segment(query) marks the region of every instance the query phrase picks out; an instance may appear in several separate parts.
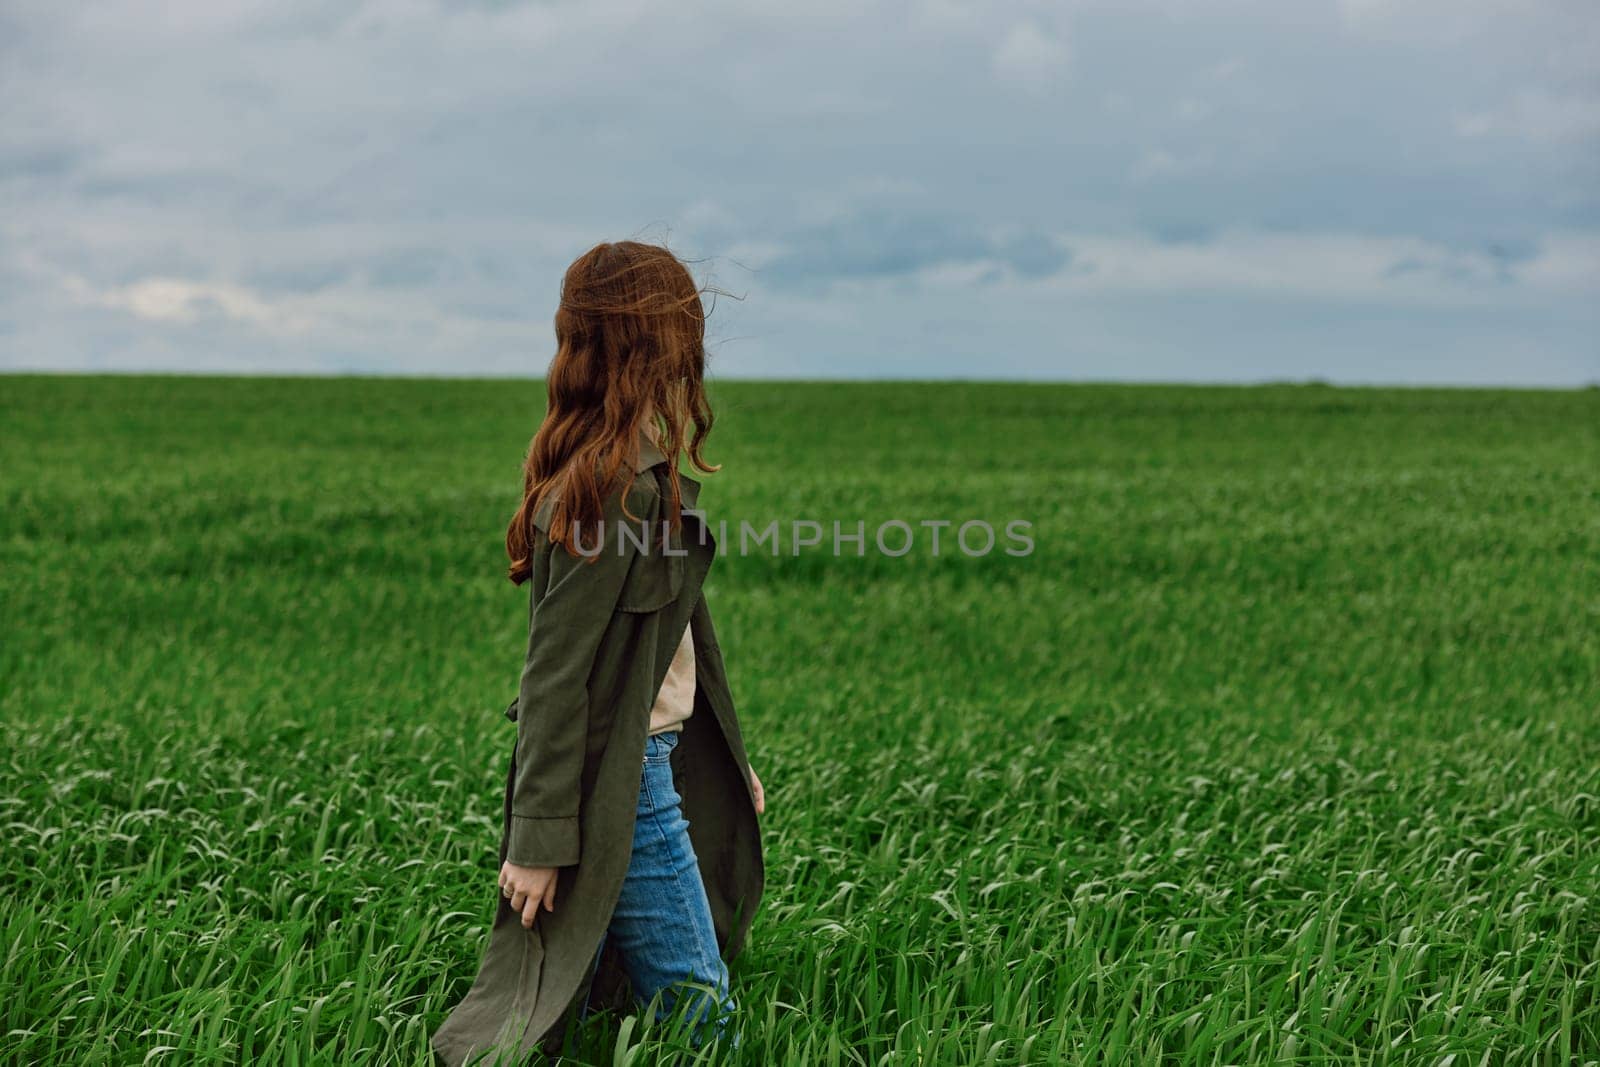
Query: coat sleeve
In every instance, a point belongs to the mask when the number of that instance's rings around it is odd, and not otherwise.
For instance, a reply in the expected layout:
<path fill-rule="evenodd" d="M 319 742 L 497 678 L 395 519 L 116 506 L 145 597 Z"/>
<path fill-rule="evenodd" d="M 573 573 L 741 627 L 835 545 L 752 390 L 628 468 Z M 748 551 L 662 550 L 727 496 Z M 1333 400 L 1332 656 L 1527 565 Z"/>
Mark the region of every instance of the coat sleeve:
<path fill-rule="evenodd" d="M 607 536 L 595 562 L 585 562 L 558 546 L 551 550 L 548 583 L 544 594 L 530 610 L 528 646 L 517 701 L 517 740 L 507 860 L 521 867 L 563 867 L 579 863 L 579 808 L 588 721 L 588 683 L 599 645 L 617 603 L 636 548 L 628 538 L 618 539 L 609 521 L 604 526 Z M 587 532 L 581 542 L 587 546 L 594 535 Z"/>

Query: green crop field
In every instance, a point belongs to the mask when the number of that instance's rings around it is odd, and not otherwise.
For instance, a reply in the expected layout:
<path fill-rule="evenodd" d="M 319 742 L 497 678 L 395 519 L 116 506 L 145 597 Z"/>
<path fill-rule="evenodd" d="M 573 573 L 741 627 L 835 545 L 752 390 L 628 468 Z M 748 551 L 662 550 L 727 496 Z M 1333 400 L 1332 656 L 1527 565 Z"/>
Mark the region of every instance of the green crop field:
<path fill-rule="evenodd" d="M 739 1052 L 704 1061 L 756 1064 L 1340 1063 L 1563 1064 L 1600 1060 L 1600 393 L 934 384 L 720 384 L 703 504 L 714 520 L 866 522 L 870 553 L 728 556 L 707 583 L 754 764 L 766 782 L 768 891 L 734 978 L 744 1034 Z M 494 902 L 501 788 L 515 729 L 501 717 L 522 665 L 526 594 L 506 582 L 501 541 L 543 395 L 539 382 L 22 377 L 0 378 L 0 824 L 0 1061 L 19 1064 L 427 1063 L 427 1036 L 471 981 Z M 894 519 L 1032 523 L 1033 553 L 972 557 L 923 537 L 900 559 L 870 551 L 871 530 Z M 642 1022 L 600 1015 L 580 1035 L 583 1062 L 653 1064 L 672 1054 Z"/>

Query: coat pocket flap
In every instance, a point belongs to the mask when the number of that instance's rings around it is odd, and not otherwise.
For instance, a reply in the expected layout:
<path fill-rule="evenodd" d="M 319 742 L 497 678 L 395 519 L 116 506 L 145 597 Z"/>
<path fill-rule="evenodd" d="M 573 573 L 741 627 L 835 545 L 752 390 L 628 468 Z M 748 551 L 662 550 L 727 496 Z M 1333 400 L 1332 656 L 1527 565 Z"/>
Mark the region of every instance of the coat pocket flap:
<path fill-rule="evenodd" d="M 675 601 L 681 592 L 684 575 L 684 559 L 683 555 L 669 554 L 658 545 L 652 545 L 649 551 L 639 553 L 631 564 L 617 603 L 617 610 L 634 613 L 651 613 L 661 610 Z"/>

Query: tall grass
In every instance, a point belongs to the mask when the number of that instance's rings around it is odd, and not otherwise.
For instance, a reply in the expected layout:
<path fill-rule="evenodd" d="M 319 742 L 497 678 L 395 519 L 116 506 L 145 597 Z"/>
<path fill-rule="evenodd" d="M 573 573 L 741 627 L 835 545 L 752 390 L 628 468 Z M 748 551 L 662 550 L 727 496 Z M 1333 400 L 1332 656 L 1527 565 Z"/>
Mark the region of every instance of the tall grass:
<path fill-rule="evenodd" d="M 716 519 L 867 523 L 869 555 L 729 556 L 707 585 L 755 764 L 767 785 L 768 894 L 734 978 L 744 1026 L 739 1052 L 704 1059 L 746 1064 L 1335 1063 L 1568 1064 L 1600 1060 L 1600 393 L 809 384 L 722 384 L 703 504 Z M 427 1063 L 426 1036 L 470 983 L 491 914 L 501 786 L 513 730 L 500 715 L 520 669 L 526 595 L 506 583 L 501 539 L 541 395 L 535 383 L 13 377 L 0 379 L 0 824 L 0 1059 L 12 1063 Z M 1033 554 L 969 558 L 951 546 L 889 559 L 870 551 L 870 530 L 890 518 L 1032 522 Z M 583 1063 L 664 1062 L 675 1054 L 655 1026 L 603 1014 L 577 1035 Z"/>

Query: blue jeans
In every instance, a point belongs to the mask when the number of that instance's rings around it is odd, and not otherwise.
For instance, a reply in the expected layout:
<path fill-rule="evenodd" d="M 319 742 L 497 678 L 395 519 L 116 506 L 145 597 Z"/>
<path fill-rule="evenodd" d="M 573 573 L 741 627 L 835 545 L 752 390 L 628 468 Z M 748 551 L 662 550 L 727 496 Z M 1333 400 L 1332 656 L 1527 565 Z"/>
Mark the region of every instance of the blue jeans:
<path fill-rule="evenodd" d="M 644 756 L 630 864 L 610 924 L 597 949 L 591 974 L 609 937 L 616 946 L 638 1002 L 643 1006 L 659 993 L 658 1021 L 670 1013 L 681 999 L 687 1001 L 685 1016 L 693 1021 L 692 1041 L 697 1045 L 703 1040 L 703 1024 L 712 1019 L 716 1038 L 721 1037 L 736 1005 L 730 994 L 728 970 L 721 957 L 709 904 L 668 759 L 680 738 L 676 731 L 648 736 Z M 709 988 L 700 990 L 682 981 Z"/>

